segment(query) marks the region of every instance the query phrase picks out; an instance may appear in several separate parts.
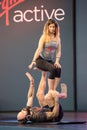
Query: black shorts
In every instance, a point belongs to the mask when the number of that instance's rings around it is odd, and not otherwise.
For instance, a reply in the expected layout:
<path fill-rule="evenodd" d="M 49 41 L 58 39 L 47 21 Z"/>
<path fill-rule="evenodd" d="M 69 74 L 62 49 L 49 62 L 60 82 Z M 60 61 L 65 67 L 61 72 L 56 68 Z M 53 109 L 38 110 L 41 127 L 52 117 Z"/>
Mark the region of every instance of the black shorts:
<path fill-rule="evenodd" d="M 44 71 L 48 71 L 49 73 L 49 79 L 60 78 L 61 76 L 61 68 L 57 68 L 54 66 L 54 62 L 53 61 L 49 61 L 45 60 L 40 56 L 39 56 L 36 61 L 36 67 Z"/>

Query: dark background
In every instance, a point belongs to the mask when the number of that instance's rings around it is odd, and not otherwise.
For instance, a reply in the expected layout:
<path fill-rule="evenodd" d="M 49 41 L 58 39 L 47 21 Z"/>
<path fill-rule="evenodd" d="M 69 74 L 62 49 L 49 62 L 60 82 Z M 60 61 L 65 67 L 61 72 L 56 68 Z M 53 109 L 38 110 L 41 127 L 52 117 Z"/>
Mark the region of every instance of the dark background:
<path fill-rule="evenodd" d="M 87 89 L 86 85 L 87 85 L 86 81 L 87 73 L 86 68 L 87 64 L 86 55 L 87 54 L 86 47 L 86 43 L 87 39 L 86 37 L 87 27 L 86 25 L 87 21 L 87 17 L 85 13 L 86 9 L 86 0 L 83 2 L 80 0 L 76 0 L 76 3 L 72 0 L 55 0 L 49 1 L 51 0 L 25 0 L 25 2 L 24 2 L 19 5 L 18 5 L 9 11 L 9 21 L 10 25 L 8 26 L 5 25 L 5 14 L 4 16 L 0 18 L 0 111 L 14 111 L 19 110 L 26 105 L 27 97 L 27 93 L 29 85 L 29 81 L 25 75 L 26 70 L 27 71 L 31 72 L 35 79 L 35 89 L 37 92 L 37 88 L 39 83 L 41 73 L 37 71 L 31 70 L 28 69 L 28 65 L 30 64 L 38 44 L 38 41 L 42 33 L 44 24 L 47 20 L 47 18 L 44 14 L 44 20 L 42 21 L 37 22 L 34 20 L 30 22 L 23 21 L 19 23 L 15 23 L 13 20 L 14 15 L 16 10 L 22 10 L 20 11 L 24 12 L 27 10 L 33 10 L 36 5 L 38 9 L 41 9 L 41 5 L 45 5 L 43 9 L 47 10 L 50 15 L 52 13 L 50 12 L 54 9 L 62 8 L 65 12 L 64 20 L 58 22 L 60 26 L 61 37 L 62 43 L 62 55 L 61 59 L 62 71 L 61 83 L 66 83 L 68 88 L 68 98 L 60 101 L 65 111 L 86 111 L 87 109 L 86 95 Z M 34 99 L 34 105 L 38 105 L 37 99 Z M 58 90 L 60 91 L 60 86 L 59 84 Z M 1 11 L 1 7 L 0 5 L 0 9 Z M 37 16 L 40 17 L 40 15 Z"/>

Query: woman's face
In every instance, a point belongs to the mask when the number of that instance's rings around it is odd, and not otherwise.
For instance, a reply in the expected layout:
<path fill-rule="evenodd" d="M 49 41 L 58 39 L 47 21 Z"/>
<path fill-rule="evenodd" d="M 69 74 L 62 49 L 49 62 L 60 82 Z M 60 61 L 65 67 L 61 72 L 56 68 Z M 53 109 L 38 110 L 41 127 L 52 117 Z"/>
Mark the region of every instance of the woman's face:
<path fill-rule="evenodd" d="M 48 30 L 50 34 L 54 34 L 56 29 L 54 22 L 52 25 L 51 23 L 48 27 Z"/>

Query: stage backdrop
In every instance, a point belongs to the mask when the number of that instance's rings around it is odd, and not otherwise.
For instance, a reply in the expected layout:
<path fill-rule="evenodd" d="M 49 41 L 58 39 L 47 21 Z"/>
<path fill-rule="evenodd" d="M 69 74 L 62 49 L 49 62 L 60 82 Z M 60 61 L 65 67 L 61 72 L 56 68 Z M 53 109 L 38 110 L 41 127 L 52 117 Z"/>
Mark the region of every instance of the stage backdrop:
<path fill-rule="evenodd" d="M 62 55 L 61 59 L 62 71 L 61 83 L 66 83 L 68 88 L 68 98 L 60 101 L 62 105 L 64 110 L 74 110 L 74 73 L 73 68 L 74 70 L 74 66 L 73 47 L 73 4 L 72 0 L 40 0 L 0 0 L 0 111 L 12 111 L 19 110 L 26 105 L 28 88 L 29 88 L 29 82 L 26 76 L 25 77 L 25 72 L 27 71 L 31 72 L 35 79 L 35 89 L 37 92 L 37 88 L 39 83 L 41 73 L 33 70 L 28 70 L 28 65 L 30 64 L 38 44 L 38 41 L 42 33 L 44 24 L 47 20 L 48 19 L 53 18 L 57 20 L 60 26 L 61 35 L 62 47 Z M 37 99 L 34 99 L 34 105 L 38 105 Z M 60 91 L 60 86 L 59 84 L 58 90 Z"/>

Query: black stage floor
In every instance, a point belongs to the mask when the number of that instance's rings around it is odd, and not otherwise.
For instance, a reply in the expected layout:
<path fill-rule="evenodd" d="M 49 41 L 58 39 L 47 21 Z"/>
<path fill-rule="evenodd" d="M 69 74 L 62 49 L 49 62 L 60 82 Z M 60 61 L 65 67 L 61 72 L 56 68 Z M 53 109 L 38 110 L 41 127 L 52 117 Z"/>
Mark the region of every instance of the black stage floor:
<path fill-rule="evenodd" d="M 17 112 L 1 112 L 0 115 L 0 130 L 25 130 L 29 129 L 32 130 L 52 130 L 50 129 L 55 130 L 87 130 L 87 112 L 66 112 L 65 111 L 64 116 L 61 122 L 59 123 L 29 123 L 25 125 L 22 125 L 18 123 L 16 118 L 17 114 Z"/>

